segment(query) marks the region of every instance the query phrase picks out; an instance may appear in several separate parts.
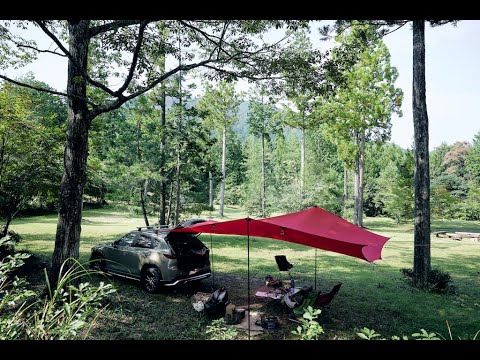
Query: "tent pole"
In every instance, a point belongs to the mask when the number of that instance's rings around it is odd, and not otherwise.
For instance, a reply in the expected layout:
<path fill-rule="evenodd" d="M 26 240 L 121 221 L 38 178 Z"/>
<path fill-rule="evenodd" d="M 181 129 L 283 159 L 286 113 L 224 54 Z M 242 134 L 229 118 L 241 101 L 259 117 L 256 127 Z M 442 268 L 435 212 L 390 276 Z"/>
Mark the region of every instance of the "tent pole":
<path fill-rule="evenodd" d="M 250 310 L 251 312 L 250 305 L 250 243 L 249 228 L 250 218 L 248 217 L 246 218 L 247 222 L 247 292 L 248 322 L 248 338 L 250 341 L 250 332 L 251 324 L 250 326 L 251 321 Z"/>
<path fill-rule="evenodd" d="M 316 292 L 317 284 L 317 250 L 315 247 L 315 290 Z"/>
<path fill-rule="evenodd" d="M 213 240 L 212 233 L 210 233 L 211 243 L 210 253 L 211 255 L 211 265 L 212 283 L 212 289 L 214 292 L 215 288 L 214 273 L 213 250 Z"/>

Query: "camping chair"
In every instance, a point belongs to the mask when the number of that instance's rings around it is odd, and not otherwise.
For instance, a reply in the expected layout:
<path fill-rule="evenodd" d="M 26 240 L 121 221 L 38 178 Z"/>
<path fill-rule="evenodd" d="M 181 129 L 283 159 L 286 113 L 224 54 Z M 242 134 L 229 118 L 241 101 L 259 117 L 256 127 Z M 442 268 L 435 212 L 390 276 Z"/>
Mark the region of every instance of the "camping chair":
<path fill-rule="evenodd" d="M 290 272 L 293 267 L 294 267 L 295 263 L 291 263 L 287 260 L 285 255 L 276 255 L 275 258 L 278 268 L 280 272 L 285 271 L 287 271 L 289 276 L 291 287 L 294 288 L 294 282 Z"/>
<path fill-rule="evenodd" d="M 333 299 L 338 292 L 342 284 L 343 283 L 337 283 L 332 289 L 329 293 L 323 293 L 319 292 L 314 304 L 316 306 L 325 306 L 329 304 Z"/>

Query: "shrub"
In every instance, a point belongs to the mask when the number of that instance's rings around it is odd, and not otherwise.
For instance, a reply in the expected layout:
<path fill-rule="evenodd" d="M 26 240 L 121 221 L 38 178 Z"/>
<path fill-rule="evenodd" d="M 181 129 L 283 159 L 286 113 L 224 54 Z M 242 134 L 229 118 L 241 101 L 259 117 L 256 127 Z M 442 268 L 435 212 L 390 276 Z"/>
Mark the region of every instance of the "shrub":
<path fill-rule="evenodd" d="M 30 255 L 24 254 L 17 254 L 6 257 L 0 264 L 0 339 L 72 339 L 78 337 L 81 331 L 87 330 L 86 335 L 97 317 L 106 306 L 102 304 L 106 299 L 108 295 L 115 292 L 111 284 L 105 284 L 101 281 L 98 286 L 94 286 L 87 282 L 81 283 L 76 287 L 75 282 L 92 272 L 76 262 L 76 266 L 67 270 L 59 280 L 56 288 L 51 289 L 46 271 L 45 276 L 49 296 L 43 299 L 32 291 L 26 289 L 27 283 L 22 279 L 10 275 L 13 271 L 23 265 L 23 260 Z M 27 300 L 31 298 L 37 300 L 27 305 Z M 62 274 L 65 261 L 60 270 Z M 90 321 L 90 328 L 86 328 Z M 70 259 L 66 261 L 76 261 Z"/>
<path fill-rule="evenodd" d="M 213 320 L 211 324 L 206 327 L 206 334 L 210 334 L 210 340 L 234 340 L 237 335 L 237 330 L 231 327 L 226 326 L 225 322 L 223 317 L 219 319 Z"/>
<path fill-rule="evenodd" d="M 4 259 L 5 257 L 9 255 L 13 255 L 15 251 L 15 245 L 21 241 L 22 237 L 17 233 L 12 230 L 8 230 L 6 235 L 2 238 L 0 238 L 0 260 Z M 4 230 L 4 226 L 0 226 L 0 235 Z"/>
<path fill-rule="evenodd" d="M 434 292 L 441 293 L 445 293 L 454 292 L 454 287 L 451 283 L 452 279 L 450 274 L 439 269 L 434 268 L 429 272 L 428 285 L 429 290 Z M 414 278 L 414 274 L 412 269 L 401 269 L 400 271 L 406 276 L 413 282 Z"/>
<path fill-rule="evenodd" d="M 292 331 L 292 334 L 298 335 L 301 340 L 317 340 L 320 334 L 324 333 L 324 330 L 316 320 L 321 312 L 322 311 L 318 309 L 314 309 L 309 305 L 305 310 L 303 315 L 303 319 L 301 319 L 302 325 L 298 326 L 296 330 Z"/>

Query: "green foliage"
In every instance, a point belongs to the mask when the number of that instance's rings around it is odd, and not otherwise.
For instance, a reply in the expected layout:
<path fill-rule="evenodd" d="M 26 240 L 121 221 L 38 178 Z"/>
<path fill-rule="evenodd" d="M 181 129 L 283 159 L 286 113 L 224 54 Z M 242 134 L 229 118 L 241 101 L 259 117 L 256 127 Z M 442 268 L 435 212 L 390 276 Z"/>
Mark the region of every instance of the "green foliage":
<path fill-rule="evenodd" d="M 462 202 L 463 212 L 466 220 L 480 220 L 480 182 L 470 181 L 469 184 L 469 188 L 466 199 Z"/>
<path fill-rule="evenodd" d="M 321 310 L 312 308 L 313 307 L 309 306 L 305 308 L 302 320 L 301 318 L 302 325 L 297 327 L 296 330 L 293 330 L 292 333 L 298 336 L 302 340 L 318 340 L 319 336 L 324 332 L 323 328 L 320 325 L 316 320 L 321 312 Z"/>
<path fill-rule="evenodd" d="M 465 159 L 465 163 L 467 170 L 470 174 L 470 178 L 480 184 L 480 131 L 474 135 L 473 144 L 470 151 Z"/>
<path fill-rule="evenodd" d="M 15 271 L 22 266 L 24 262 L 30 255 L 22 253 L 17 254 L 9 255 L 0 260 L 0 340 L 13 339 L 19 338 L 21 334 L 22 328 L 21 322 L 17 315 L 22 312 L 27 300 L 37 294 L 25 287 L 29 284 L 25 280 L 14 275 Z M 5 245 L 8 240 L 0 239 L 0 246 Z"/>
<path fill-rule="evenodd" d="M 403 219 L 408 219 L 413 218 L 414 198 L 414 164 L 413 153 L 410 151 L 403 151 L 390 159 L 379 173 L 378 178 L 374 180 L 376 191 L 373 197 L 380 208 L 391 217 L 396 220 L 397 224 Z"/>
<path fill-rule="evenodd" d="M 375 330 L 364 327 L 361 330 L 358 334 L 357 332 L 357 336 L 364 340 L 372 340 L 376 338 L 379 338 L 381 335 L 375 332 Z"/>
<path fill-rule="evenodd" d="M 416 340 L 440 340 L 436 333 L 432 332 L 430 333 L 425 330 L 426 329 L 421 329 L 419 333 L 414 333 L 413 332 L 412 337 L 416 338 Z"/>
<path fill-rule="evenodd" d="M 441 219 L 447 219 L 460 218 L 462 217 L 461 206 L 461 200 L 456 197 L 449 191 L 443 186 L 438 184 L 432 184 L 431 189 L 431 213 L 433 217 Z"/>
<path fill-rule="evenodd" d="M 208 83 L 205 84 L 205 93 L 196 106 L 198 110 L 202 112 L 204 121 L 216 130 L 219 138 L 222 136 L 222 131 L 224 127 L 229 128 L 238 120 L 237 117 L 238 108 L 241 101 L 235 91 L 234 83 L 222 81 L 215 87 Z"/>
<path fill-rule="evenodd" d="M 224 319 L 220 318 L 212 321 L 211 325 L 207 325 L 205 333 L 210 336 L 209 340 L 234 340 L 237 335 L 237 330 L 230 326 L 226 326 Z"/>
<path fill-rule="evenodd" d="M 364 340 L 387 340 L 381 337 L 381 335 L 374 330 L 365 327 L 356 335 L 360 338 Z M 422 329 L 417 333 L 413 333 L 412 336 L 415 340 L 440 340 L 441 338 L 436 333 L 432 332 L 430 333 L 423 329 Z M 409 340 L 408 336 L 403 335 L 400 337 L 395 335 L 391 337 L 391 340 Z"/>
<path fill-rule="evenodd" d="M 115 290 L 112 285 L 101 282 L 97 287 L 85 282 L 76 285 L 80 279 L 91 273 L 78 264 L 76 268 L 71 268 L 65 272 L 59 280 L 56 288 L 51 288 L 48 282 L 48 277 L 45 271 L 48 294 L 48 298 L 42 299 L 32 290 L 28 290 L 26 281 L 10 274 L 24 264 L 23 260 L 30 256 L 27 254 L 17 254 L 6 257 L 0 264 L 0 339 L 32 339 L 39 340 L 70 339 L 77 338 L 87 327 L 91 327 L 98 316 L 105 307 L 104 302 Z M 36 299 L 32 303 L 31 299 Z M 27 305 L 27 300 L 31 301 Z"/>
<path fill-rule="evenodd" d="M 333 50 L 334 57 L 342 53 L 344 48 L 349 49 L 355 48 L 358 52 L 358 58 L 353 66 L 344 71 L 345 83 L 332 98 L 327 99 L 318 106 L 319 114 L 327 120 L 326 133 L 328 139 L 338 145 L 340 159 L 350 166 L 354 165 L 352 161 L 359 149 L 352 144 L 353 134 L 365 133 L 367 141 L 372 140 L 383 142 L 390 138 L 392 113 L 402 114 L 400 109 L 403 97 L 402 89 L 395 87 L 395 82 L 398 77 L 398 71 L 390 63 L 390 56 L 387 46 L 376 36 L 374 26 L 354 22 L 351 32 L 346 31 L 336 39 L 341 45 Z M 359 32 L 366 43 L 358 43 Z"/>
<path fill-rule="evenodd" d="M 5 236 L 1 237 L 0 238 L 0 260 L 1 260 L 8 255 L 13 255 L 15 251 L 15 245 L 19 243 L 22 239 L 21 235 L 12 230 L 7 230 Z M 5 226 L 0 226 L 0 236 L 4 233 L 5 229 Z"/>
<path fill-rule="evenodd" d="M 59 136 L 60 127 L 56 124 L 52 124 L 55 120 L 48 118 L 49 105 L 52 100 L 51 96 L 39 98 L 32 93 L 7 83 L 0 85 L 0 218 L 5 219 L 7 225 L 19 211 L 38 199 L 56 198 L 60 177 L 61 159 L 60 155 L 62 143 Z M 56 114 L 50 114 L 52 117 Z"/>

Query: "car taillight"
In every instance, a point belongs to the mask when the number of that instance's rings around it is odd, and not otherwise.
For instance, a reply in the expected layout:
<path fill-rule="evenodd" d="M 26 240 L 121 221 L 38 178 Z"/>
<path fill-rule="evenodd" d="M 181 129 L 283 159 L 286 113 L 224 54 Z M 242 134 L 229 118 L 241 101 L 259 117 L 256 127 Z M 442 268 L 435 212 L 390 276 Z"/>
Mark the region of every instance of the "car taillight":
<path fill-rule="evenodd" d="M 177 258 L 173 255 L 163 253 L 164 256 L 169 259 L 175 259 Z"/>

